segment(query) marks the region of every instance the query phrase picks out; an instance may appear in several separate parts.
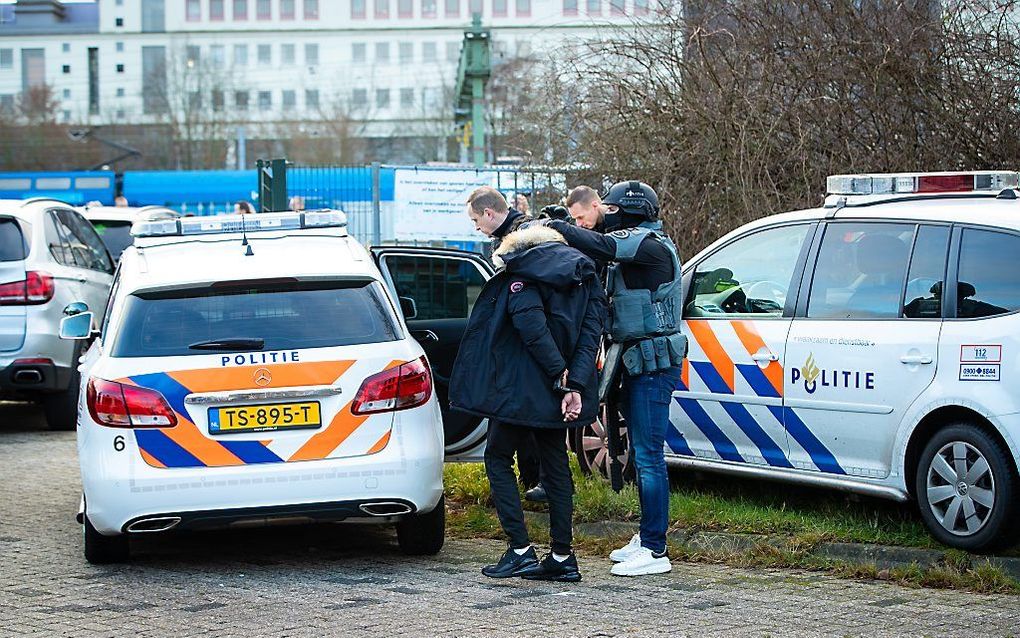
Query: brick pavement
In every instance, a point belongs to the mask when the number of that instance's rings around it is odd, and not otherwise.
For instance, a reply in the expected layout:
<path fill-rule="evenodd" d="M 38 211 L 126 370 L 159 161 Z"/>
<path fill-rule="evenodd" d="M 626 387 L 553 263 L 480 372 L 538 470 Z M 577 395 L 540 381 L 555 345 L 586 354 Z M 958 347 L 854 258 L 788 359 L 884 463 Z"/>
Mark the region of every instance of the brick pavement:
<path fill-rule="evenodd" d="M 581 556 L 585 581 L 578 585 L 486 580 L 477 570 L 502 550 L 497 542 L 451 541 L 438 557 L 408 559 L 397 552 L 393 533 L 385 529 L 336 525 L 191 534 L 148 539 L 133 546 L 137 556 L 129 566 L 89 567 L 81 555 L 80 527 L 74 521 L 80 492 L 73 433 L 48 433 L 35 410 L 0 403 L 0 636 L 313 636 L 586 636 L 676 636 L 851 635 L 1002 636 L 1020 632 L 1020 598 L 907 588 L 883 583 L 851 581 L 814 573 L 785 570 L 752 570 L 680 562 L 670 574 L 631 581 L 610 577 L 606 558 Z"/>

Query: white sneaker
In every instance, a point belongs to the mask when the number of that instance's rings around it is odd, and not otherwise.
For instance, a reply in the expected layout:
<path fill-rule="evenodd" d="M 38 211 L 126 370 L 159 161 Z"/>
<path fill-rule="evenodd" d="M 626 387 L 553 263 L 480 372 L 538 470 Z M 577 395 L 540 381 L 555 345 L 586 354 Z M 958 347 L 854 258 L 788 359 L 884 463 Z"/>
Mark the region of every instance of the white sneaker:
<path fill-rule="evenodd" d="M 610 560 L 616 563 L 624 562 L 630 558 L 637 550 L 641 548 L 641 543 L 639 534 L 634 534 L 628 543 L 628 544 L 621 548 L 612 551 L 609 556 Z"/>
<path fill-rule="evenodd" d="M 611 573 L 618 576 L 638 576 L 665 573 L 671 571 L 672 566 L 667 554 L 663 552 L 662 556 L 657 556 L 648 548 L 641 547 L 625 561 L 612 566 Z"/>

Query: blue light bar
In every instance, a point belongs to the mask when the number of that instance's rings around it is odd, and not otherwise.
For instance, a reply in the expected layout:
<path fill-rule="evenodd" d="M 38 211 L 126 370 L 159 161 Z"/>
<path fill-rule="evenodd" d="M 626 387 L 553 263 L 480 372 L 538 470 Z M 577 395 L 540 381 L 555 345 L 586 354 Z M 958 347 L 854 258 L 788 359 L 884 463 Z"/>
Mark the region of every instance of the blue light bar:
<path fill-rule="evenodd" d="M 346 227 L 348 221 L 344 212 L 333 210 L 320 211 L 271 213 L 238 215 L 234 214 L 205 217 L 188 217 L 164 220 L 141 220 L 134 223 L 131 232 L 134 237 L 184 236 L 250 233 L 332 227 Z"/>

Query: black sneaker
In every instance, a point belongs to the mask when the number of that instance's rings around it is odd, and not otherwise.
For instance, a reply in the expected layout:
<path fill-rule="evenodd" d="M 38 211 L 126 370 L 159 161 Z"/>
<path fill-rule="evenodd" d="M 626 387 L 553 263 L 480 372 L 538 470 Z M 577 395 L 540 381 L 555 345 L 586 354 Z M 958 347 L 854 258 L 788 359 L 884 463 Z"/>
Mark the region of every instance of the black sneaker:
<path fill-rule="evenodd" d="M 582 577 L 579 570 L 576 558 L 573 552 L 563 561 L 557 561 L 550 552 L 544 556 L 538 565 L 538 570 L 523 574 L 523 577 L 530 580 L 541 580 L 563 582 L 577 582 L 581 581 Z"/>
<path fill-rule="evenodd" d="M 508 548 L 497 564 L 484 566 L 482 570 L 483 575 L 492 578 L 506 578 L 523 575 L 525 573 L 538 569 L 539 564 L 534 547 L 529 547 L 527 551 L 522 555 L 517 554 L 512 547 Z"/>
<path fill-rule="evenodd" d="M 544 503 L 548 502 L 548 499 L 546 491 L 544 487 L 540 482 L 536 486 L 526 491 L 525 496 L 526 501 Z"/>

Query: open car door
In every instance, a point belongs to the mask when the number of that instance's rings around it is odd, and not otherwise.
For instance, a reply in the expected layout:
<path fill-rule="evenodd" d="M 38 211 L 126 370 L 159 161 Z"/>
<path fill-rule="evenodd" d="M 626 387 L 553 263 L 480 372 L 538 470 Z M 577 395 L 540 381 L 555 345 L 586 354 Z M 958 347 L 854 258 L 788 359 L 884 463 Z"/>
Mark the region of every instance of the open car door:
<path fill-rule="evenodd" d="M 435 387 L 442 411 L 447 460 L 466 461 L 481 461 L 487 429 L 487 420 L 450 410 L 448 397 L 451 373 L 472 308 L 483 286 L 495 274 L 492 267 L 480 254 L 450 249 L 390 246 L 372 247 L 371 252 L 390 289 L 399 300 L 410 334 L 424 349 L 432 368 Z"/>

